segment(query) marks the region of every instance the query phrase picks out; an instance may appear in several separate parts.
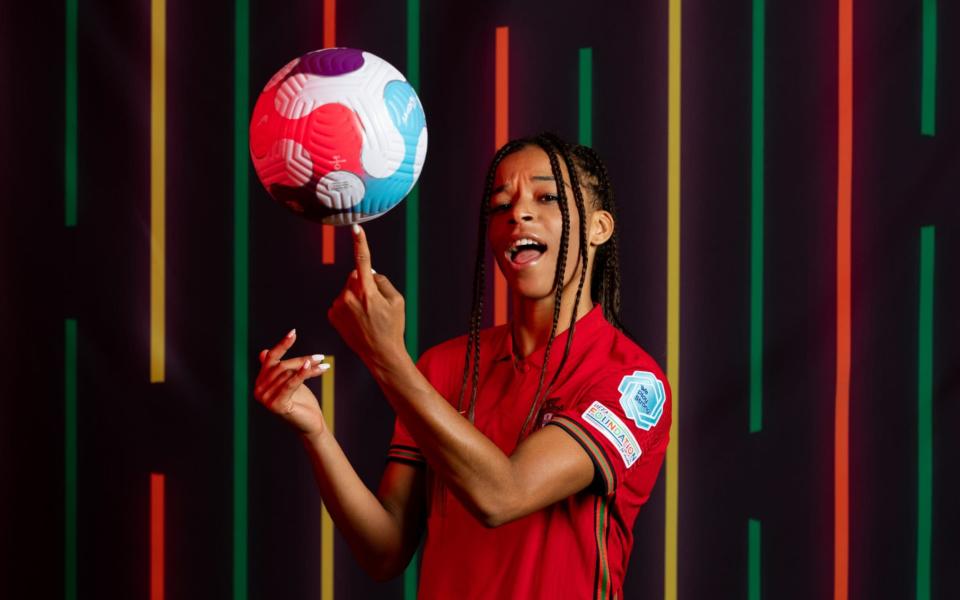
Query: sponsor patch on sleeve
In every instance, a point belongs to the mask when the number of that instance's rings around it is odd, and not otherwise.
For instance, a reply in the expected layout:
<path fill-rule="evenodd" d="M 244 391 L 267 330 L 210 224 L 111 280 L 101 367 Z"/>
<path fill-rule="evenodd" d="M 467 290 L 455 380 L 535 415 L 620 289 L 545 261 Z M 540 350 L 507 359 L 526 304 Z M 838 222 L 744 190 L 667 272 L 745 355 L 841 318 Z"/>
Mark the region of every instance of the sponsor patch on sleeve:
<path fill-rule="evenodd" d="M 622 420 L 611 410 L 599 402 L 595 401 L 581 414 L 584 421 L 596 429 L 615 446 L 622 458 L 627 468 L 631 467 L 639 458 L 641 454 L 640 448 L 633 434 Z"/>
<path fill-rule="evenodd" d="M 617 389 L 621 394 L 620 402 L 627 416 L 635 422 L 638 427 L 646 431 L 658 423 L 662 414 L 665 401 L 665 393 L 663 384 L 653 373 L 644 371 L 635 371 L 632 375 L 624 376 Z"/>

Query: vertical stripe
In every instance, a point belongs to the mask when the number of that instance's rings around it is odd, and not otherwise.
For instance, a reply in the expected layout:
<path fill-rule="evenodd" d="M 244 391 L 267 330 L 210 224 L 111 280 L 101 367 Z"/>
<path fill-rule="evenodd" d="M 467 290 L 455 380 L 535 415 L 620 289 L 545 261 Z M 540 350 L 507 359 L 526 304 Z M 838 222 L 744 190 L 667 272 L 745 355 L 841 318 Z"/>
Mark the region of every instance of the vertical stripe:
<path fill-rule="evenodd" d="M 587 146 L 592 146 L 592 101 L 593 91 L 592 86 L 593 70 L 593 61 L 592 48 L 587 47 L 579 50 L 578 120 L 578 143 Z"/>
<path fill-rule="evenodd" d="M 150 600 L 163 600 L 164 596 L 164 513 L 165 475 L 151 472 L 150 480 Z"/>
<path fill-rule="evenodd" d="M 921 240 L 918 339 L 918 499 L 916 600 L 929 600 L 931 596 L 931 558 L 932 536 L 933 456 L 933 333 L 935 238 L 935 228 L 931 226 L 921 227 Z"/>
<path fill-rule="evenodd" d="M 65 139 L 64 170 L 65 226 L 74 228 L 77 223 L 77 191 L 78 169 L 77 165 L 78 95 L 78 69 L 77 62 L 78 40 L 78 0 L 66 0 L 65 49 Z"/>
<path fill-rule="evenodd" d="M 604 600 L 610 597 L 612 585 L 607 554 L 608 520 L 609 522 L 608 498 L 600 496 L 595 496 L 595 529 L 597 556 L 595 566 L 594 599 L 599 600 Z"/>
<path fill-rule="evenodd" d="M 406 200 L 406 236 L 405 305 L 406 309 L 405 344 L 408 352 L 415 360 L 419 355 L 419 284 L 419 262 L 420 258 L 419 231 L 420 218 L 419 209 L 419 183 L 411 191 Z M 416 91 L 420 94 L 420 0 L 407 0 L 407 59 L 406 63 L 407 79 Z M 404 571 L 403 582 L 403 594 L 405 600 L 415 600 L 417 594 L 419 557 L 419 548 Z"/>
<path fill-rule="evenodd" d="M 325 506 L 321 506 L 321 600 L 334 600 L 334 527 L 331 516 Z M 335 387 L 335 362 L 333 356 L 327 356 L 323 362 L 330 365 L 329 370 L 321 377 L 321 409 L 324 415 L 326 423 L 332 434 L 335 430 L 335 399 L 334 395 Z"/>
<path fill-rule="evenodd" d="M 406 199 L 405 214 L 406 218 L 405 229 L 406 237 L 405 302 L 406 310 L 405 343 L 408 353 L 415 358 L 419 355 L 419 234 L 420 217 L 419 212 L 419 185 L 415 185 Z M 412 87 L 418 92 L 420 91 L 419 55 L 420 51 L 420 0 L 407 0 L 407 78 Z"/>
<path fill-rule="evenodd" d="M 764 176 L 765 64 L 765 0 L 753 0 L 752 98 L 751 123 L 751 238 L 750 295 L 750 388 L 749 431 L 753 433 L 762 430 L 763 352 L 763 332 L 764 246 Z"/>
<path fill-rule="evenodd" d="M 323 48 L 332 48 L 336 46 L 336 0 L 323 0 Z M 335 261 L 335 227 L 330 225 L 321 225 L 322 237 L 322 264 L 333 264 Z"/>
<path fill-rule="evenodd" d="M 78 327 L 76 319 L 65 319 L 65 362 L 64 367 L 65 423 L 65 487 L 64 510 L 65 523 L 64 572 L 64 595 L 67 600 L 74 600 L 78 597 L 77 588 L 77 483 L 78 469 L 77 384 L 78 374 L 77 363 Z"/>
<path fill-rule="evenodd" d="M 667 362 L 668 378 L 672 391 L 672 418 L 671 441 L 668 447 L 666 459 L 665 554 L 665 571 L 664 592 L 666 600 L 677 600 L 677 556 L 679 449 L 680 432 L 679 409 L 680 386 L 679 375 L 680 292 L 680 181 L 681 73 L 681 0 L 669 0 L 668 33 L 668 154 L 667 295 Z"/>
<path fill-rule="evenodd" d="M 233 497 L 233 600 L 246 600 L 248 592 L 247 570 L 248 566 L 248 498 L 247 494 L 248 464 L 249 355 L 248 348 L 248 322 L 249 232 L 248 159 L 249 79 L 249 0 L 236 0 L 235 8 L 234 135 L 234 268 L 233 309 L 234 314 L 233 335 L 233 413 L 234 429 L 233 436 L 234 450 Z"/>
<path fill-rule="evenodd" d="M 849 507 L 849 390 L 851 349 L 850 334 L 851 304 L 851 214 L 853 83 L 853 0 L 839 0 L 838 31 L 838 146 L 837 203 L 837 239 L 836 362 L 835 419 L 835 458 L 834 575 L 834 600 L 846 600 L 848 592 L 849 531 L 848 527 Z"/>
<path fill-rule="evenodd" d="M 150 379 L 152 383 L 163 382 L 165 377 L 165 128 L 166 106 L 165 70 L 166 0 L 152 0 L 151 33 L 151 161 L 150 184 L 151 194 L 150 301 Z"/>
<path fill-rule="evenodd" d="M 748 600 L 761 600 L 761 521 L 749 518 L 748 523 Z"/>
<path fill-rule="evenodd" d="M 496 27 L 495 48 L 495 150 L 505 145 L 509 138 L 509 27 Z M 500 325 L 506 323 L 508 318 L 508 304 L 507 287 L 505 278 L 494 259 L 493 263 L 494 281 L 494 325 Z"/>
<path fill-rule="evenodd" d="M 922 27 L 922 77 L 921 100 L 921 134 L 931 136 L 935 135 L 936 97 L 937 23 L 937 0 L 923 0 Z"/>

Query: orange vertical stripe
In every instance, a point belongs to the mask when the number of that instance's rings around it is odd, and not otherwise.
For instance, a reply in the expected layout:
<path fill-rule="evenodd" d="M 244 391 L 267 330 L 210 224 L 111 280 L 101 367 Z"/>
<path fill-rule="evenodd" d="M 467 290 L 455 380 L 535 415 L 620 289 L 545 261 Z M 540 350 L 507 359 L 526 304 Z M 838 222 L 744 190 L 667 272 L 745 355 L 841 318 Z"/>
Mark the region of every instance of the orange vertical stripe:
<path fill-rule="evenodd" d="M 496 28 L 495 59 L 495 150 L 500 148 L 508 141 L 509 105 L 509 28 L 504 26 Z M 507 322 L 507 287 L 505 278 L 494 260 L 494 325 L 500 325 Z"/>
<path fill-rule="evenodd" d="M 150 478 L 150 574 L 150 600 L 163 600 L 164 596 L 164 474 L 151 473 Z"/>
<path fill-rule="evenodd" d="M 853 38 L 853 13 L 852 0 L 839 0 L 838 37 L 838 150 L 837 201 L 837 320 L 835 427 L 835 528 L 834 600 L 846 600 L 848 593 L 849 543 L 849 393 L 851 350 L 850 330 L 851 326 L 851 190 L 852 168 L 853 74 L 852 42 Z"/>
<path fill-rule="evenodd" d="M 323 9 L 323 48 L 331 48 L 336 46 L 336 0 L 324 0 Z M 335 261 L 335 227 L 328 225 L 322 225 L 322 264 L 333 264 Z"/>

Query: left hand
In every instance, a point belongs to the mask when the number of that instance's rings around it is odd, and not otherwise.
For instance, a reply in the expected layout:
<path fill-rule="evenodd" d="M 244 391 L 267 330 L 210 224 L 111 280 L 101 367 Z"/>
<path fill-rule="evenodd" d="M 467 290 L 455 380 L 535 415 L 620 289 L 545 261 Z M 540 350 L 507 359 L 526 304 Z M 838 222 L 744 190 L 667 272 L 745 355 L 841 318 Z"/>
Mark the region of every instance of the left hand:
<path fill-rule="evenodd" d="M 385 276 L 373 272 L 370 252 L 365 233 L 362 227 L 354 225 L 354 245 L 356 268 L 349 277 L 343 290 L 328 311 L 328 319 L 354 352 L 371 368 L 385 365 L 389 361 L 405 354 L 404 335 L 405 310 L 403 297 Z"/>

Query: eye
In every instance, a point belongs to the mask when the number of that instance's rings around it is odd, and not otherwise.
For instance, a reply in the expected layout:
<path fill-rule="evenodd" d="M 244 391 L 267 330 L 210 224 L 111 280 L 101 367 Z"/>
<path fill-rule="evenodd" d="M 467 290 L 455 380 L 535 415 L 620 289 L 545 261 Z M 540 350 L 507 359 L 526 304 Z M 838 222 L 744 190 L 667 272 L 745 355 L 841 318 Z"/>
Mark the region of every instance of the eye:
<path fill-rule="evenodd" d="M 503 212 L 510 209 L 511 204 L 508 202 L 497 202 L 495 203 L 491 203 L 490 210 L 489 208 L 491 214 L 494 214 L 498 213 Z"/>
<path fill-rule="evenodd" d="M 543 202 L 555 202 L 559 201 L 559 197 L 557 195 L 553 194 L 546 194 L 542 196 L 541 195 L 540 201 Z"/>

